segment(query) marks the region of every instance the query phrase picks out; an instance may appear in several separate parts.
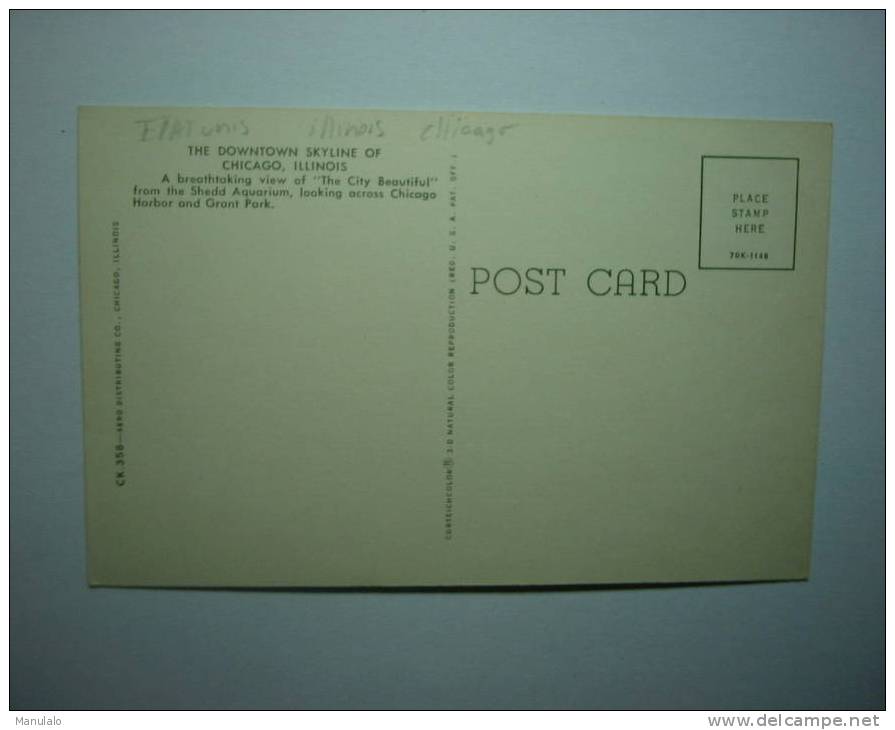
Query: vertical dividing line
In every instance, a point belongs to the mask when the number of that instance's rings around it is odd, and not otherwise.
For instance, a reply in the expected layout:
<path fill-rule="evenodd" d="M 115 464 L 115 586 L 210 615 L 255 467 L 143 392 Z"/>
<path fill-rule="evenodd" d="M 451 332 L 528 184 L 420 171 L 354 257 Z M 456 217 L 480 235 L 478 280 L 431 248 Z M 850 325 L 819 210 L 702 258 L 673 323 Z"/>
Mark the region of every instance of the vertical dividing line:
<path fill-rule="evenodd" d="M 446 300 L 447 327 L 446 336 L 444 436 L 443 466 L 444 472 L 444 539 L 449 541 L 453 538 L 454 528 L 455 447 L 456 340 L 456 304 L 457 300 L 456 267 L 458 243 L 457 228 L 457 155 L 452 153 L 449 164 L 448 218 L 447 235 L 447 277 Z"/>

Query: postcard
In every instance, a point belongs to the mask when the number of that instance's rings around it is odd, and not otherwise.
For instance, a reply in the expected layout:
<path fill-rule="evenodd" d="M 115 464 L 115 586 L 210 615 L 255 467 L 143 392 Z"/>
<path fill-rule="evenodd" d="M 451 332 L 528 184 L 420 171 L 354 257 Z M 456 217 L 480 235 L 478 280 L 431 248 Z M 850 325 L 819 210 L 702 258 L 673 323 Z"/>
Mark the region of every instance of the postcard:
<path fill-rule="evenodd" d="M 805 579 L 809 574 L 821 376 L 832 141 L 832 126 L 821 123 L 420 111 L 82 107 L 79 113 L 79 214 L 88 581 L 99 586 L 388 587 L 592 585 Z"/>

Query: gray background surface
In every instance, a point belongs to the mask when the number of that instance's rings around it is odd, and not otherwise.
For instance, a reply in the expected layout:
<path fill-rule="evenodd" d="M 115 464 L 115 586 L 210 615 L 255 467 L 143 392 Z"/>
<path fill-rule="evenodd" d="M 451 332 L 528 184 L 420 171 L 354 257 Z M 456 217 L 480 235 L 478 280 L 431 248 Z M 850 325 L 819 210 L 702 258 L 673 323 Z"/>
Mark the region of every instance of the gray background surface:
<path fill-rule="evenodd" d="M 776 708 L 881 708 L 884 703 L 884 13 L 326 13 L 14 12 L 11 16 L 11 483 L 11 704 L 15 709 L 134 708 Z M 84 545 L 76 217 L 76 108 L 79 104 L 352 107 L 764 118 L 832 121 L 835 131 L 824 382 L 812 578 L 802 583 L 528 592 L 355 592 L 134 590 L 86 588 Z"/>

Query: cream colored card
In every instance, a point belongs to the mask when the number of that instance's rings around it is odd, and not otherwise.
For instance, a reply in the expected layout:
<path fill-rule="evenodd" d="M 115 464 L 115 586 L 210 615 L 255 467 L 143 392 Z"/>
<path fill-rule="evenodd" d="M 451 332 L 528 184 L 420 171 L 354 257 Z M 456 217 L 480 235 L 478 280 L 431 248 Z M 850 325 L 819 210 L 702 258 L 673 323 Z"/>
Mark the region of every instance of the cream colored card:
<path fill-rule="evenodd" d="M 95 585 L 206 586 L 449 586 L 676 582 L 806 578 L 809 568 L 819 405 L 832 130 L 827 124 L 465 113 L 254 109 L 81 108 L 78 155 L 89 582 Z"/>

